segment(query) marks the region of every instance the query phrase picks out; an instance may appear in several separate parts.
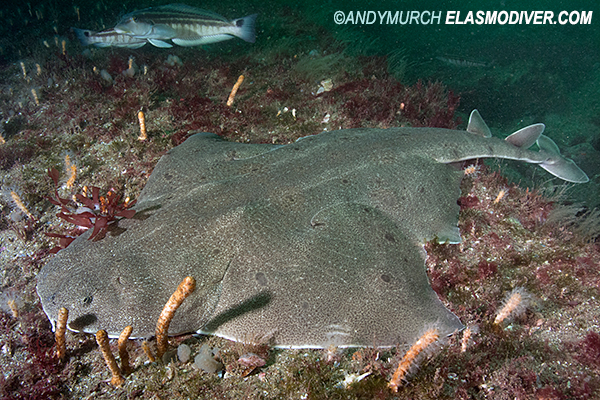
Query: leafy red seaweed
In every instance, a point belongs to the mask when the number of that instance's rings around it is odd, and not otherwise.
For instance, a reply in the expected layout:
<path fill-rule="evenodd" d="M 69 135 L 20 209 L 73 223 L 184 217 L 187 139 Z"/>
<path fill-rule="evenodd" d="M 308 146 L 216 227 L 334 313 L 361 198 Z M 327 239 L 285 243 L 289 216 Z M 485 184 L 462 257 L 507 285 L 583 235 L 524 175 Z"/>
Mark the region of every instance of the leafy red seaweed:
<path fill-rule="evenodd" d="M 53 198 L 47 198 L 51 203 L 60 207 L 61 211 L 56 216 L 76 226 L 68 234 L 46 233 L 47 236 L 59 238 L 59 245 L 50 250 L 51 253 L 55 253 L 62 249 L 67 247 L 75 238 L 91 228 L 92 232 L 87 240 L 100 240 L 105 236 L 108 228 L 111 223 L 121 218 L 131 218 L 135 215 L 135 210 L 128 209 L 136 203 L 127 199 L 121 201 L 122 196 L 116 194 L 113 190 L 109 190 L 105 196 L 100 196 L 100 189 L 97 187 L 90 187 L 91 197 L 85 194 L 76 194 L 75 199 L 83 206 L 79 206 L 75 201 L 60 197 L 56 188 Z M 59 181 L 59 172 L 54 168 L 48 170 L 48 176 L 53 180 L 56 187 L 58 187 Z"/>

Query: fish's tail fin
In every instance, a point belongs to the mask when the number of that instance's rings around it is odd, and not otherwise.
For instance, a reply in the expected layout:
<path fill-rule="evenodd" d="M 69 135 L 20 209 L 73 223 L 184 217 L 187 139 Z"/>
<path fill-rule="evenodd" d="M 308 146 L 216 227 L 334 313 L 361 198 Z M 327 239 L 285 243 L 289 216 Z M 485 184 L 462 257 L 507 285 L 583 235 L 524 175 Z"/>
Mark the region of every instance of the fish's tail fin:
<path fill-rule="evenodd" d="M 546 136 L 540 135 L 537 141 L 538 146 L 540 150 L 548 154 L 550 157 L 539 165 L 553 175 L 566 181 L 576 183 L 585 183 L 589 181 L 589 179 L 585 172 L 578 167 L 573 160 L 566 158 L 561 155 L 558 147 L 553 140 Z"/>
<path fill-rule="evenodd" d="M 93 44 L 93 43 L 90 39 L 90 37 L 96 33 L 95 31 L 80 29 L 72 27 L 71 29 L 75 34 L 78 39 L 83 46 L 87 46 Z"/>
<path fill-rule="evenodd" d="M 236 33 L 233 34 L 238 37 L 247 42 L 254 43 L 256 38 L 255 29 L 255 22 L 258 14 L 253 14 L 242 18 L 237 19 L 233 21 L 233 22 L 237 28 Z"/>

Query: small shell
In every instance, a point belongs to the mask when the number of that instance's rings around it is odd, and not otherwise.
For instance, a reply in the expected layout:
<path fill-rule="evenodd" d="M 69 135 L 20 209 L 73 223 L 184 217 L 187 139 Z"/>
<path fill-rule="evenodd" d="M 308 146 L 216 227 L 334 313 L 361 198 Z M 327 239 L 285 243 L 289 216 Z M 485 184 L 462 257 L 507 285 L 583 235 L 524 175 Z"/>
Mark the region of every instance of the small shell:
<path fill-rule="evenodd" d="M 327 79 L 320 82 L 324 90 L 325 91 L 327 92 L 332 90 L 333 88 L 333 84 L 331 79 Z"/>
<path fill-rule="evenodd" d="M 247 367 L 254 367 L 252 368 L 260 367 L 264 366 L 267 362 L 261 357 L 256 354 L 252 353 L 247 353 L 239 357 L 238 362 L 240 364 Z"/>
<path fill-rule="evenodd" d="M 242 373 L 242 377 L 246 376 L 253 372 L 255 369 L 263 366 L 266 364 L 266 360 L 254 353 L 247 353 L 239 357 L 238 362 L 241 366 L 245 368 Z"/>

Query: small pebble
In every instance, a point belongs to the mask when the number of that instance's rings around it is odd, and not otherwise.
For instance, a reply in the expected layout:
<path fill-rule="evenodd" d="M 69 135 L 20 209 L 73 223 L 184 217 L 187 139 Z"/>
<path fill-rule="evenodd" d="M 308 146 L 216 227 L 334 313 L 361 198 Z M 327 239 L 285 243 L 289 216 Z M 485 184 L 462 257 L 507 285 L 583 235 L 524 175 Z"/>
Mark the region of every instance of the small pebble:
<path fill-rule="evenodd" d="M 182 60 L 177 56 L 173 55 L 170 55 L 167 57 L 166 64 L 170 66 L 176 66 L 174 65 L 180 66 L 184 65 L 183 64 Z"/>
<path fill-rule="evenodd" d="M 215 373 L 220 371 L 224 366 L 213 358 L 213 353 L 208 345 L 204 344 L 200 349 L 199 354 L 195 356 L 194 362 L 195 366 L 209 373 Z"/>
<path fill-rule="evenodd" d="M 104 69 L 103 68 L 100 72 L 100 76 L 107 82 L 111 84 L 113 83 L 113 79 L 111 75 Z"/>
<path fill-rule="evenodd" d="M 177 354 L 179 361 L 183 363 L 187 363 L 190 359 L 191 355 L 191 348 L 186 344 L 180 344 L 177 350 Z"/>

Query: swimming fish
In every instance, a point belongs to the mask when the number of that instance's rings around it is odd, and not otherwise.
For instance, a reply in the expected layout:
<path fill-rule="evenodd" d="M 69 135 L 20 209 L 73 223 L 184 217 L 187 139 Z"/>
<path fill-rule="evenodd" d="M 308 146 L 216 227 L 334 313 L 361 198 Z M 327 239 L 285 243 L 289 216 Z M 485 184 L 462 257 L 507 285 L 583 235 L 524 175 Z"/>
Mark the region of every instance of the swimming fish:
<path fill-rule="evenodd" d="M 138 38 L 128 35 L 118 33 L 113 29 L 109 29 L 98 32 L 94 31 L 75 28 L 71 28 L 83 46 L 93 45 L 100 48 L 109 47 L 117 47 L 135 49 L 142 47 L 147 43 L 147 40 Z"/>
<path fill-rule="evenodd" d="M 238 37 L 250 43 L 255 43 L 255 24 L 257 14 L 229 21 L 216 13 L 182 4 L 172 4 L 163 6 L 153 7 L 126 14 L 114 28 L 117 33 L 131 36 L 140 39 L 146 39 L 156 47 L 168 48 L 173 46 L 164 40 L 170 40 L 175 44 L 182 46 L 193 46 L 214 43 Z"/>
<path fill-rule="evenodd" d="M 436 59 L 446 64 L 452 65 L 458 67 L 489 67 L 493 65 L 493 62 L 485 62 L 465 59 L 452 57 L 437 56 Z"/>
<path fill-rule="evenodd" d="M 266 337 L 276 347 L 313 348 L 360 346 L 388 347 L 416 341 L 426 326 L 435 325 L 442 336 L 464 328 L 460 320 L 444 306 L 430 286 L 426 273 L 424 243 L 430 240 L 452 243 L 461 242 L 458 221 L 461 172 L 452 165 L 465 160 L 489 157 L 518 160 L 539 165 L 553 175 L 570 182 L 587 183 L 588 177 L 572 160 L 562 157 L 553 141 L 542 134 L 545 125 L 537 124 L 520 129 L 505 140 L 493 137 L 477 111 L 472 112 L 467 131 L 431 128 L 347 129 L 310 136 L 284 146 L 228 142 L 211 133 L 197 133 L 162 156 L 139 197 L 134 218 L 119 220 L 102 240 L 90 241 L 86 232 L 46 264 L 38 274 L 37 290 L 45 312 L 54 327 L 60 307 L 69 309 L 68 329 L 92 333 L 104 328 L 114 338 L 129 324 L 133 327 L 132 337 L 153 336 L 157 319 L 167 300 L 187 275 L 196 278 L 197 288 L 178 310 L 169 328 L 172 335 L 195 331 L 244 342 Z M 537 141 L 540 151 L 526 150 Z"/>

